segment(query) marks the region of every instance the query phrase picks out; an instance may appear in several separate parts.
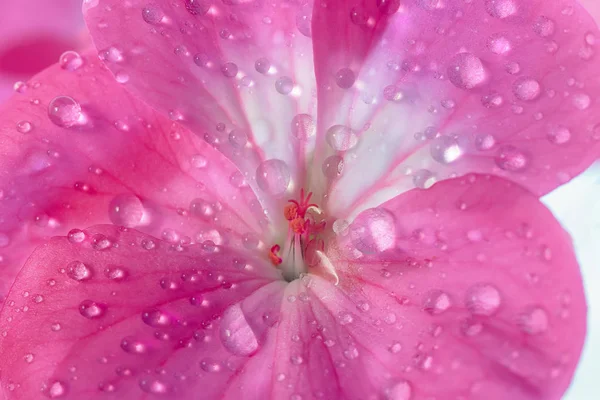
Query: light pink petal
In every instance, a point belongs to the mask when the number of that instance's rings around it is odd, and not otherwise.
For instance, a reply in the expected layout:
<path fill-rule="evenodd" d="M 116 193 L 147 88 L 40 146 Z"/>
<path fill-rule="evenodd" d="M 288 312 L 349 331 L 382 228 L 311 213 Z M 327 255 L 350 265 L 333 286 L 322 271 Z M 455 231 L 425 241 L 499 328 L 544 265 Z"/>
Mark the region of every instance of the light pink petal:
<path fill-rule="evenodd" d="M 311 0 L 304 5 L 280 0 L 268 2 L 242 1 L 209 2 L 202 0 L 152 1 L 136 0 L 125 3 L 114 0 L 98 0 L 87 3 L 86 19 L 101 56 L 116 76 L 127 74 L 126 87 L 154 107 L 182 123 L 233 160 L 244 173 L 249 183 L 256 188 L 266 206 L 269 199 L 291 189 L 304 179 L 305 150 L 312 147 L 316 114 L 312 52 L 310 36 Z M 264 178 L 257 183 L 255 177 L 268 174 L 267 183 Z M 295 119 L 297 114 L 307 114 Z"/>
<path fill-rule="evenodd" d="M 321 153 L 315 165 L 337 151 L 344 159 L 344 174 L 330 188 L 330 206 L 340 217 L 377 204 L 411 187 L 426 187 L 436 180 L 472 172 L 494 173 L 516 181 L 539 195 L 546 193 L 579 173 L 598 157 L 600 144 L 600 87 L 596 78 L 600 63 L 597 53 L 600 36 L 592 18 L 573 0 L 548 1 L 500 0 L 463 1 L 459 0 L 419 0 L 367 2 L 361 4 L 339 0 L 315 9 L 313 32 L 319 99 L 319 134 L 330 140 L 330 128 L 338 124 L 352 128 L 352 133 L 338 131 L 327 152 Z M 350 89 L 343 84 L 349 73 L 348 68 L 356 80 Z M 354 146 L 342 146 L 342 137 Z"/>
<path fill-rule="evenodd" d="M 112 223 L 136 228 L 181 246 L 189 243 L 224 244 L 255 249 L 260 245 L 258 238 L 262 230 L 260 205 L 234 165 L 202 140 L 179 125 L 159 115 L 124 91 L 92 53 L 81 57 L 82 66 L 72 71 L 55 66 L 34 78 L 25 92 L 17 95 L 0 112 L 0 264 L 2 271 L 0 295 L 4 296 L 15 275 L 35 247 L 51 236 L 67 234 L 70 230 L 98 223 Z"/>
<path fill-rule="evenodd" d="M 59 60 L 59 56 L 65 51 L 80 48 L 86 41 L 86 37 L 81 9 L 81 0 L 57 0 L 50 2 L 43 0 L 33 0 L 26 3 L 6 0 L 1 3 L 2 17 L 2 23 L 0 27 L 0 93 L 0 101 L 5 100 L 13 91 L 13 86 L 16 81 L 26 80 L 43 69 Z"/>
<path fill-rule="evenodd" d="M 512 183 L 495 177 L 470 175 L 462 178 L 441 182 L 426 191 L 412 190 L 376 208 L 364 211 L 339 237 L 338 245 L 331 245 L 327 252 L 340 280 L 338 288 L 317 277 L 305 284 L 315 321 L 302 331 L 291 331 L 300 335 L 308 368 L 311 364 L 310 347 L 316 347 L 315 334 L 322 340 L 319 359 L 331 357 L 331 374 L 324 370 L 311 376 L 322 387 L 335 392 L 330 398 L 364 399 L 376 394 L 393 399 L 427 399 L 548 400 L 559 399 L 569 384 L 578 360 L 586 332 L 586 307 L 581 278 L 570 239 L 550 213 L 532 194 Z M 299 394 L 308 395 L 308 388 Z"/>
<path fill-rule="evenodd" d="M 208 250 L 197 244 L 181 251 L 171 244 L 135 231 L 109 226 L 98 226 L 85 230 L 88 239 L 81 243 L 73 243 L 66 237 L 54 238 L 34 252 L 13 287 L 2 313 L 2 338 L 0 348 L 3 355 L 2 390 L 12 399 L 62 398 L 67 399 L 144 399 L 157 396 L 174 399 L 220 398 L 240 398 L 244 394 L 254 398 L 264 398 L 274 357 L 273 346 L 284 285 L 275 269 L 233 248 L 223 247 Z M 108 248 L 100 249 L 93 238 L 111 241 Z M 156 247 L 148 251 L 143 244 L 154 239 Z M 72 264 L 80 265 L 74 273 Z"/>

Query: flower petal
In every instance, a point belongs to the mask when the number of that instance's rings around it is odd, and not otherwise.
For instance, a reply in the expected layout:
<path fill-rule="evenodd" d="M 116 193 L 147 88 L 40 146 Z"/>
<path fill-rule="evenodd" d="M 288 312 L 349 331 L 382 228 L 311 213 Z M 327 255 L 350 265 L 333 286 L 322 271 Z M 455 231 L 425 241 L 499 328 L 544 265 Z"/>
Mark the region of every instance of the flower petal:
<path fill-rule="evenodd" d="M 472 172 L 493 173 L 516 181 L 541 196 L 580 173 L 598 157 L 600 145 L 600 86 L 596 78 L 600 63 L 597 53 L 598 30 L 593 20 L 577 2 L 570 0 L 555 1 L 493 0 L 466 2 L 459 0 L 420 0 L 365 2 L 361 4 L 339 0 L 315 9 L 314 30 L 315 67 L 319 94 L 319 133 L 327 137 L 330 127 L 340 124 L 354 130 L 354 148 L 347 151 L 332 145 L 328 153 L 320 155 L 321 161 L 337 149 L 344 156 L 344 174 L 330 188 L 330 205 L 338 216 L 344 216 L 380 203 L 411 187 L 426 187 L 436 180 Z M 348 89 L 338 83 L 345 68 L 355 76 L 355 83 Z"/>
<path fill-rule="evenodd" d="M 322 326 L 323 338 L 340 344 L 329 349 L 333 361 L 343 360 L 347 367 L 338 369 L 340 389 L 359 399 L 386 388 L 394 392 L 400 387 L 405 399 L 449 398 L 539 400 L 560 399 L 570 382 L 582 349 L 586 328 L 586 307 L 581 278 L 570 239 L 550 213 L 534 196 L 515 184 L 495 177 L 470 175 L 461 178 L 440 182 L 428 190 L 412 190 L 376 208 L 364 211 L 340 237 L 339 247 L 327 250 L 341 280 L 337 294 L 319 280 L 314 280 L 311 299 L 319 302 L 315 326 Z"/>
<path fill-rule="evenodd" d="M 154 107 L 181 122 L 233 160 L 259 194 L 267 207 L 269 198 L 291 189 L 303 179 L 306 148 L 314 145 L 310 136 L 314 135 L 315 102 L 313 95 L 314 82 L 311 40 L 304 35 L 310 35 L 311 0 L 305 5 L 279 0 L 269 2 L 247 1 L 208 2 L 203 0 L 152 1 L 136 0 L 124 4 L 116 0 L 98 0 L 87 4 L 86 18 L 95 42 L 103 55 L 106 49 L 118 49 L 119 57 L 104 57 L 108 67 L 116 74 L 125 72 L 129 77 L 126 87 Z M 272 159 L 284 161 L 277 166 L 266 164 L 267 172 L 257 168 Z M 272 185 L 263 179 L 256 182 L 257 175 L 268 175 Z"/>
<path fill-rule="evenodd" d="M 67 234 L 70 230 L 100 223 L 112 223 L 136 228 L 176 244 L 201 243 L 228 244 L 256 248 L 264 217 L 255 197 L 233 164 L 207 144 L 176 123 L 158 115 L 122 89 L 92 53 L 81 57 L 82 66 L 72 71 L 55 66 L 35 77 L 27 91 L 17 96 L 0 111 L 0 222 L 0 264 L 2 268 L 0 295 L 4 295 L 19 269 L 36 246 L 51 236 Z"/>
<path fill-rule="evenodd" d="M 272 348 L 265 347 L 277 322 L 284 284 L 275 269 L 232 248 L 220 247 L 208 251 L 197 244 L 179 252 L 176 246 L 133 230 L 104 225 L 85 230 L 88 239 L 81 243 L 73 243 L 66 237 L 54 238 L 34 252 L 13 287 L 2 313 L 3 336 L 0 346 L 3 356 L 2 387 L 12 400 L 40 398 L 40 393 L 52 398 L 89 399 L 120 398 L 141 399 L 153 394 L 180 399 L 196 399 L 200 389 L 206 398 L 218 398 L 229 385 L 239 398 L 242 387 L 248 393 L 264 391 L 265 381 L 255 377 L 263 373 L 266 378 L 273 355 Z M 69 268 L 72 263 L 81 264 L 85 274 L 74 275 Z M 110 240 L 110 247 L 101 250 L 92 238 Z M 156 247 L 148 251 L 143 244 L 154 239 Z M 242 369 L 252 369 L 253 381 Z"/>

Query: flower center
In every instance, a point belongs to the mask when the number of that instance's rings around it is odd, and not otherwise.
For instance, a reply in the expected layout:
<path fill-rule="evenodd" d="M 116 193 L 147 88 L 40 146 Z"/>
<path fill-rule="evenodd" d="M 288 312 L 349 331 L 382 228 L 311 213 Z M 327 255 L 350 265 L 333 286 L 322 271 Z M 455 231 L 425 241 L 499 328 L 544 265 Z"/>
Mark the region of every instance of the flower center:
<path fill-rule="evenodd" d="M 284 278 L 288 281 L 296 280 L 302 273 L 307 273 L 309 268 L 318 265 L 323 253 L 325 245 L 322 235 L 326 225 L 324 214 L 317 204 L 309 202 L 312 196 L 311 191 L 306 194 L 302 188 L 299 200 L 289 200 L 283 211 L 284 216 L 288 223 L 288 235 L 283 249 L 278 243 L 270 247 L 269 258 L 272 263 L 283 271 Z"/>

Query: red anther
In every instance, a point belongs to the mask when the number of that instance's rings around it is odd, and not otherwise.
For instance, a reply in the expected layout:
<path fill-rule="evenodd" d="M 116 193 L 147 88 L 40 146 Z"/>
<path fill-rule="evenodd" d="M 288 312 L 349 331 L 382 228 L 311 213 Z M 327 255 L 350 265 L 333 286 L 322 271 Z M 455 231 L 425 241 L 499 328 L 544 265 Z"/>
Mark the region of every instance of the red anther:
<path fill-rule="evenodd" d="M 290 204 L 287 204 L 284 208 L 284 215 L 286 219 L 286 220 L 291 221 L 295 219 L 297 217 L 298 213 L 298 205 L 293 203 L 290 200 Z"/>
<path fill-rule="evenodd" d="M 307 210 L 311 207 L 318 207 L 318 205 L 313 203 L 309 203 L 310 199 L 312 196 L 312 192 L 309 192 L 305 198 L 304 195 L 304 189 L 301 189 L 300 194 L 300 202 L 293 199 L 288 200 L 290 204 L 285 207 L 291 207 L 296 206 L 296 212 L 298 216 L 304 218 Z M 287 219 L 291 221 L 291 219 L 287 218 L 287 214 L 284 209 L 284 213 Z"/>
<path fill-rule="evenodd" d="M 279 245 L 275 245 L 271 247 L 269 254 L 269 258 L 273 265 L 277 266 L 281 264 L 283 260 L 276 254 L 280 251 L 280 247 Z"/>
<path fill-rule="evenodd" d="M 290 221 L 290 227 L 294 233 L 299 234 L 303 234 L 305 231 L 307 227 L 307 222 L 302 218 L 298 217 Z"/>

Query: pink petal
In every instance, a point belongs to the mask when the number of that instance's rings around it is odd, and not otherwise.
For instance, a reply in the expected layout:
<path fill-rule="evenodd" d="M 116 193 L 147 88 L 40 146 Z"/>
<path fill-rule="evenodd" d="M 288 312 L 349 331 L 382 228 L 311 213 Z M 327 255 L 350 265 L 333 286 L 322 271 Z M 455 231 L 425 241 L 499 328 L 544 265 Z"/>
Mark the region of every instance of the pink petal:
<path fill-rule="evenodd" d="M 228 243 L 232 246 L 257 248 L 260 244 L 257 238 L 262 233 L 260 205 L 234 165 L 203 141 L 176 123 L 158 115 L 125 92 L 93 54 L 84 54 L 81 60 L 84 65 L 72 71 L 55 66 L 36 77 L 26 92 L 17 96 L 0 111 L 0 222 L 0 264 L 2 271 L 0 282 L 0 295 L 4 296 L 15 275 L 38 244 L 55 235 L 66 235 L 70 230 L 98 223 L 112 223 L 136 228 L 179 245 L 206 242 L 207 246 Z M 57 112 L 49 112 L 50 105 L 61 104 Z"/>
<path fill-rule="evenodd" d="M 459 398 L 498 400 L 560 399 L 569 384 L 578 361 L 586 332 L 586 307 L 581 278 L 570 239 L 550 213 L 534 196 L 512 183 L 494 177 L 469 175 L 463 178 L 441 182 L 426 191 L 412 190 L 374 209 L 364 211 L 342 235 L 339 248 L 329 250 L 340 280 L 342 295 L 325 297 L 320 283 L 315 283 L 314 292 L 329 300 L 322 303 L 339 320 L 321 324 L 334 335 L 328 338 L 343 344 L 330 353 L 334 360 L 341 360 L 349 337 L 360 355 L 346 364 L 358 376 L 370 376 L 374 378 L 340 380 L 340 386 L 358 398 L 365 398 L 379 387 L 393 388 L 400 382 L 408 382 L 412 395 L 400 399 Z"/>
<path fill-rule="evenodd" d="M 57 0 L 50 2 L 43 0 L 30 0 L 25 6 L 23 2 L 6 1 L 2 2 L 2 23 L 0 27 L 0 36 L 2 40 L 0 44 L 0 101 L 4 100 L 13 93 L 13 84 L 18 80 L 26 80 L 36 73 L 57 61 L 63 52 L 81 47 L 85 42 L 85 36 L 81 8 L 81 0 Z"/>
<path fill-rule="evenodd" d="M 314 135 L 315 102 L 313 97 L 314 81 L 310 35 L 311 1 L 303 6 L 279 0 L 266 3 L 250 1 L 207 2 L 203 0 L 154 1 L 134 0 L 124 4 L 116 0 L 98 0 L 87 4 L 86 20 L 102 57 L 107 49 L 119 49 L 119 57 L 104 57 L 108 67 L 116 74 L 126 72 L 129 77 L 126 87 L 154 107 L 181 122 L 233 160 L 259 194 L 266 206 L 271 197 L 292 188 L 296 179 L 302 182 L 306 149 L 315 145 L 308 136 Z M 254 179 L 262 173 L 258 165 L 273 159 L 284 161 L 280 168 L 272 168 L 276 183 L 275 188 Z"/>
<path fill-rule="evenodd" d="M 592 18 L 574 1 L 485 0 L 469 2 L 458 0 L 420 0 L 365 2 L 363 6 L 340 0 L 315 9 L 314 28 L 315 67 L 319 94 L 319 132 L 327 138 L 329 128 L 339 123 L 354 130 L 356 147 L 346 153 L 343 175 L 330 187 L 330 203 L 336 214 L 343 216 L 380 203 L 411 187 L 424 187 L 436 180 L 472 172 L 494 173 L 518 182 L 539 195 L 544 194 L 580 173 L 598 157 L 600 144 L 600 87 L 597 78 L 600 62 L 597 54 L 598 30 Z M 317 164 L 336 151 L 343 156 L 347 151 L 332 145 L 316 159 Z M 356 79 L 352 88 L 340 83 L 349 73 Z"/>
<path fill-rule="evenodd" d="M 12 290 L 3 312 L 2 326 L 5 333 L 0 346 L 3 356 L 2 390 L 13 399 L 56 398 L 85 399 L 141 399 L 153 394 L 178 399 L 197 399 L 200 392 L 206 398 L 219 398 L 229 382 L 239 396 L 242 389 L 234 384 L 246 381 L 245 393 L 264 392 L 261 374 L 266 377 L 273 358 L 273 348 L 264 342 L 271 341 L 278 318 L 284 284 L 275 269 L 232 248 L 220 247 L 215 251 L 207 251 L 197 244 L 180 251 L 171 244 L 135 231 L 109 226 L 98 226 L 85 231 L 88 239 L 81 243 L 72 243 L 65 237 L 57 237 L 38 249 L 27 262 Z M 92 239 L 101 236 L 110 241 L 111 247 L 100 250 Z M 71 263 L 81 263 L 87 274 L 73 275 L 69 270 Z M 249 381 L 242 368 L 254 371 L 260 378 Z M 156 247 L 148 251 L 143 244 L 154 239 Z"/>

